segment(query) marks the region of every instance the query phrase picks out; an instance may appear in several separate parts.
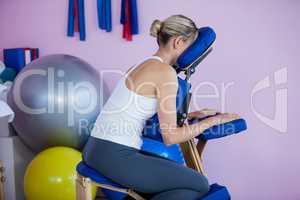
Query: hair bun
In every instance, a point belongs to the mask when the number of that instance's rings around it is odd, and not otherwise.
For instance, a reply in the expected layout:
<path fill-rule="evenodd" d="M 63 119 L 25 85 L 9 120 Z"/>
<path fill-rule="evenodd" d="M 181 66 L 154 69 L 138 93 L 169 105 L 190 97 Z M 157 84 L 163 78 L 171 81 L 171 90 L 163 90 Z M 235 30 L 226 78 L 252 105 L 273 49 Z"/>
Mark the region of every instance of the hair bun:
<path fill-rule="evenodd" d="M 151 26 L 150 31 L 150 35 L 157 38 L 158 36 L 158 34 L 161 30 L 162 26 L 162 22 L 160 20 L 156 19 L 157 20 L 154 20 Z"/>

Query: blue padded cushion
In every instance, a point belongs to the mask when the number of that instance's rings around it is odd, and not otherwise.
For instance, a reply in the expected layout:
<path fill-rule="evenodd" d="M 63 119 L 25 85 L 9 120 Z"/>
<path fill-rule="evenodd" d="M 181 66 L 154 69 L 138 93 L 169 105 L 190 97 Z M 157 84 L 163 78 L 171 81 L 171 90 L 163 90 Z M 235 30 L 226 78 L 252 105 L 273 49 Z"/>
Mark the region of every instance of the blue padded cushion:
<path fill-rule="evenodd" d="M 160 130 L 159 123 L 158 115 L 156 114 L 146 121 L 145 126 L 143 132 L 143 136 L 159 141 L 163 141 Z M 176 102 L 177 112 L 181 106 L 182 105 L 185 98 L 189 92 L 191 85 L 186 81 L 178 77 L 178 89 L 176 98 Z"/>
<path fill-rule="evenodd" d="M 180 69 L 184 69 L 190 65 L 195 61 L 212 45 L 216 38 L 216 34 L 212 28 L 208 27 L 203 27 L 198 30 L 198 35 L 195 41 L 181 54 L 177 60 L 177 65 Z"/>
<path fill-rule="evenodd" d="M 204 197 L 198 200 L 230 200 L 231 198 L 229 193 L 226 187 L 219 185 L 215 183 L 216 184 L 214 184 L 210 186 L 210 190 L 208 194 Z"/>
<path fill-rule="evenodd" d="M 206 130 L 201 134 L 197 137 L 198 139 L 207 140 L 215 139 L 239 133 L 247 129 L 247 125 L 245 120 L 243 119 L 238 119 L 233 121 L 218 125 L 216 125 Z M 190 120 L 189 123 L 191 124 L 197 122 L 201 120 L 194 120 L 191 122 Z"/>
<path fill-rule="evenodd" d="M 79 174 L 85 177 L 88 177 L 93 181 L 97 183 L 100 183 L 110 185 L 112 186 L 121 188 L 126 189 L 126 187 L 124 187 L 118 184 L 107 178 L 99 172 L 93 169 L 87 165 L 82 161 L 77 165 L 76 169 Z"/>

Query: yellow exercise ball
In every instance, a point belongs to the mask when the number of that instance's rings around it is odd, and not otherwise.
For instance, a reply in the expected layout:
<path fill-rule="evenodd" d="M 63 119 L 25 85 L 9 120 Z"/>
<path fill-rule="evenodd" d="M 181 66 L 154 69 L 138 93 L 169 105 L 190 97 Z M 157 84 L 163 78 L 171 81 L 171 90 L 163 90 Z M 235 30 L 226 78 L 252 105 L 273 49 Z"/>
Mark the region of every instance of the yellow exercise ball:
<path fill-rule="evenodd" d="M 75 183 L 76 179 L 76 168 L 77 164 L 81 161 L 81 153 L 74 149 L 67 147 L 54 147 L 43 151 L 36 156 L 31 162 L 28 166 L 25 174 L 24 181 L 24 187 L 25 195 L 27 200 L 76 200 L 76 187 Z M 93 198 L 96 194 L 96 189 L 94 186 L 93 191 Z"/>

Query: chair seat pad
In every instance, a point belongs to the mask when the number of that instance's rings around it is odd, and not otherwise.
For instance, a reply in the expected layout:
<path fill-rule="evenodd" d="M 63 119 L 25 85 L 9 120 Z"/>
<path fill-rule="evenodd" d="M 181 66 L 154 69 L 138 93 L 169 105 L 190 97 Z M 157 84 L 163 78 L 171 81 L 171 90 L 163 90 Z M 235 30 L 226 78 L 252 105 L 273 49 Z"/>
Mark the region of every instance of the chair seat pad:
<path fill-rule="evenodd" d="M 116 183 L 111 180 L 107 178 L 99 172 L 92 168 L 87 165 L 86 165 L 83 161 L 78 164 L 76 169 L 78 173 L 82 176 L 89 178 L 94 182 L 101 184 L 104 184 L 116 187 L 123 189 L 129 189 L 125 187 L 120 185 L 121 184 Z"/>

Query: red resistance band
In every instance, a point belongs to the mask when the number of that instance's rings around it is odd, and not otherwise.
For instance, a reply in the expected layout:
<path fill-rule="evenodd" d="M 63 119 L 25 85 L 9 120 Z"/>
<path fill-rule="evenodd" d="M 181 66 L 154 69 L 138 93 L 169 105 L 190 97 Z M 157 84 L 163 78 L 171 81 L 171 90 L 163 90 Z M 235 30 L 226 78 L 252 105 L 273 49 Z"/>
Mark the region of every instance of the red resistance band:
<path fill-rule="evenodd" d="M 125 12 L 126 10 L 125 14 L 126 18 L 125 16 L 125 24 L 123 28 L 123 38 L 124 38 L 128 41 L 132 41 L 131 23 L 131 14 L 130 3 L 129 1 L 131 0 L 126 0 L 125 8 L 126 6 Z"/>
<path fill-rule="evenodd" d="M 74 0 L 74 30 L 75 32 L 79 32 L 79 22 L 78 7 L 78 0 Z"/>

